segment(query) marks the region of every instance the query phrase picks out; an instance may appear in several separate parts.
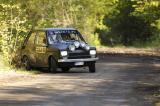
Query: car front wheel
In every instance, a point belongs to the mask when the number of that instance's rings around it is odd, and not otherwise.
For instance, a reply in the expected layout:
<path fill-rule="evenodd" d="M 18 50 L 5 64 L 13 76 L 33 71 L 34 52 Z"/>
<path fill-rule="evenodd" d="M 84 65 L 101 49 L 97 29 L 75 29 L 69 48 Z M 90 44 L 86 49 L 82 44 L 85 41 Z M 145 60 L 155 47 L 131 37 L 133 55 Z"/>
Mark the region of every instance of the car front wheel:
<path fill-rule="evenodd" d="M 52 56 L 49 61 L 49 71 L 55 73 L 57 70 L 57 64 L 54 58 Z"/>
<path fill-rule="evenodd" d="M 89 68 L 89 72 L 91 73 L 95 73 L 96 72 L 95 63 L 90 63 Z"/>

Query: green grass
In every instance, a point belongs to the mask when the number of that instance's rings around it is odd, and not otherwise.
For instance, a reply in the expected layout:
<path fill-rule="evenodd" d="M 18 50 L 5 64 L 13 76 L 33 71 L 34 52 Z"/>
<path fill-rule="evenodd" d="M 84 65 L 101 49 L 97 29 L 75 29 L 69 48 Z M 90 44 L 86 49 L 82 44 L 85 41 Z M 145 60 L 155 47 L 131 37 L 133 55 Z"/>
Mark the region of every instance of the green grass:
<path fill-rule="evenodd" d="M 6 62 L 4 61 L 2 53 L 0 51 L 0 71 L 12 71 L 13 70 L 18 73 L 31 74 L 38 74 L 43 73 L 41 71 L 33 69 L 33 70 L 28 71 L 23 68 L 17 68 L 14 66 L 10 65 Z"/>
<path fill-rule="evenodd" d="M 0 71 L 7 70 L 10 68 L 5 64 L 3 60 L 2 53 L 0 53 Z"/>

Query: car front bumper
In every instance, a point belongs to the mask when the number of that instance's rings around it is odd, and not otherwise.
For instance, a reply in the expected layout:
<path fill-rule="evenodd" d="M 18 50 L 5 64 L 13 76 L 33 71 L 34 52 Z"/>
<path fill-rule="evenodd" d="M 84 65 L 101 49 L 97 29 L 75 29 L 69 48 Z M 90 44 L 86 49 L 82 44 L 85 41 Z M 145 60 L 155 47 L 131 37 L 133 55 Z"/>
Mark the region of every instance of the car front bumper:
<path fill-rule="evenodd" d="M 95 58 L 91 58 L 77 59 L 60 59 L 59 58 L 58 63 L 64 63 L 62 62 L 68 63 L 72 62 L 70 63 L 75 62 L 93 62 L 99 60 L 99 58 L 97 57 Z"/>

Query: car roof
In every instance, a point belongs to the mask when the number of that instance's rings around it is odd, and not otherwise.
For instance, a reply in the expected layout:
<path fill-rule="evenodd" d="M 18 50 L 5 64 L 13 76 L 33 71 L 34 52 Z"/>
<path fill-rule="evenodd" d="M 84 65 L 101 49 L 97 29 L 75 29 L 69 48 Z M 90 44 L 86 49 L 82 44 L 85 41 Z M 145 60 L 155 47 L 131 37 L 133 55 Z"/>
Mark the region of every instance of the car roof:
<path fill-rule="evenodd" d="M 51 31 L 64 30 L 77 30 L 74 28 L 43 28 L 41 29 L 36 29 L 38 30 Z"/>

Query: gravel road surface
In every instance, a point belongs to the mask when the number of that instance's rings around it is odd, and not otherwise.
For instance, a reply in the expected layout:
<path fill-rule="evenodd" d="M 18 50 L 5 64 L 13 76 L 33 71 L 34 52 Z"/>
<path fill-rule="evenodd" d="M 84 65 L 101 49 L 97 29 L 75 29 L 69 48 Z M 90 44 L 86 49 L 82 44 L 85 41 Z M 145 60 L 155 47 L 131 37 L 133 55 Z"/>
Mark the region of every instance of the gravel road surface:
<path fill-rule="evenodd" d="M 15 79 L 13 77 L 7 81 L 6 77 L 5 79 L 0 78 L 0 106 L 160 106 L 160 62 L 158 58 L 146 57 L 122 56 L 100 55 L 100 59 L 96 65 L 97 69 L 97 73 L 88 73 L 88 68 L 82 68 L 78 69 L 74 68 L 68 73 L 63 73 L 59 72 L 55 74 L 51 73 L 43 73 L 35 75 L 24 75 L 16 76 Z"/>

